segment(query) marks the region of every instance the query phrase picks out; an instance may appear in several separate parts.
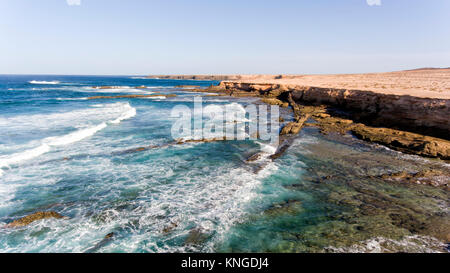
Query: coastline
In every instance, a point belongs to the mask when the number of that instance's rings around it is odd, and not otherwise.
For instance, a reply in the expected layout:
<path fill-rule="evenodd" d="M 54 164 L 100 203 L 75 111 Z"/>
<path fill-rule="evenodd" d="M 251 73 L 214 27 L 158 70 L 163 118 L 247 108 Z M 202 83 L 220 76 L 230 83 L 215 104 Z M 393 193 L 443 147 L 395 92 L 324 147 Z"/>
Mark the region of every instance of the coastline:
<path fill-rule="evenodd" d="M 340 89 L 332 87 L 320 87 L 284 84 L 278 82 L 291 82 L 304 76 L 288 76 L 287 80 L 283 81 L 283 76 L 261 76 L 235 75 L 236 80 L 230 80 L 232 76 L 223 76 L 215 76 L 215 79 L 226 78 L 217 86 L 212 86 L 206 89 L 185 89 L 190 91 L 201 92 L 217 92 L 236 97 L 260 97 L 266 103 L 279 105 L 285 107 L 294 103 L 298 104 L 299 108 L 316 107 L 316 109 L 312 109 L 312 118 L 319 122 L 319 125 L 312 125 L 306 122 L 307 116 L 294 132 L 298 133 L 303 126 L 319 126 L 324 131 L 350 132 L 355 136 L 366 141 L 384 145 L 394 150 L 426 157 L 450 160 L 450 122 L 448 118 L 450 114 L 450 91 L 435 92 L 430 96 L 431 91 L 419 93 L 414 91 L 418 96 L 407 95 L 408 87 L 403 85 L 403 89 L 394 90 L 388 89 L 381 91 Z M 421 75 L 416 82 L 422 81 L 425 89 L 430 89 L 429 83 L 423 81 L 421 73 L 435 73 L 435 81 L 438 76 L 445 78 L 450 76 L 450 69 L 439 69 L 435 70 L 420 70 L 396 72 L 391 73 L 395 77 L 399 76 L 413 78 L 417 75 Z M 203 79 L 204 76 L 165 76 L 169 78 L 187 77 L 191 79 Z M 374 74 L 358 74 L 366 76 L 373 77 Z M 335 75 L 316 77 L 337 77 Z M 383 76 L 390 73 L 382 73 Z M 345 77 L 350 75 L 339 75 Z M 291 101 L 287 98 L 291 96 Z"/>
<path fill-rule="evenodd" d="M 292 252 L 339 252 L 374 240 L 382 245 L 384 241 L 412 244 L 418 235 L 426 247 L 421 250 L 400 246 L 393 247 L 391 251 L 444 251 L 449 237 L 447 230 L 448 217 L 443 209 L 447 207 L 449 166 L 440 160 L 430 160 L 395 152 L 380 145 L 372 145 L 376 140 L 363 141 L 354 137 L 356 133 L 372 127 L 353 121 L 345 110 L 323 104 L 307 103 L 296 98 L 295 91 L 278 89 L 261 91 L 207 86 L 218 82 L 173 81 L 166 89 L 156 90 L 147 84 L 161 86 L 157 81 L 140 82 L 128 79 L 100 81 L 90 87 L 82 87 L 90 93 L 76 93 L 63 101 L 53 99 L 60 94 L 51 95 L 50 99 L 67 110 L 70 105 L 74 111 L 67 111 L 68 122 L 84 120 L 80 108 L 98 121 L 123 119 L 135 111 L 134 117 L 119 126 L 113 125 L 82 143 L 42 155 L 37 161 L 16 165 L 4 175 L 4 179 L 11 179 L 16 174 L 34 174 L 39 182 L 43 168 L 51 168 L 55 176 L 68 177 L 57 182 L 58 187 L 74 189 L 55 199 L 58 189 L 51 185 L 40 187 L 47 197 L 27 195 L 28 204 L 5 213 L 1 222 L 5 232 L 12 235 L 21 231 L 33 233 L 42 225 L 60 225 L 72 229 L 74 224 L 83 227 L 92 221 L 99 228 L 84 237 L 83 243 L 77 244 L 75 251 L 85 252 L 111 252 L 127 246 L 130 240 L 141 240 L 124 231 L 123 224 L 146 217 L 154 219 L 136 230 L 151 230 L 152 240 L 165 245 L 166 249 L 178 249 L 211 252 L 265 251 Z M 280 146 L 269 149 L 259 142 L 228 142 L 223 138 L 202 139 L 198 140 L 161 138 L 151 132 L 157 132 L 154 128 L 167 128 L 169 120 L 161 117 L 161 111 L 167 114 L 173 105 L 199 95 L 205 97 L 205 102 L 239 103 L 243 107 L 248 103 L 281 105 L 281 119 Z M 139 189 L 139 198 L 146 198 L 140 205 L 149 210 L 160 204 L 152 196 L 176 198 L 174 212 L 189 211 L 198 218 L 188 221 L 176 213 L 160 219 L 159 209 L 152 213 L 130 213 L 135 207 L 135 193 L 130 200 L 128 194 L 110 204 L 77 201 L 77 188 L 70 187 L 78 178 L 67 171 L 83 167 L 93 177 L 104 175 L 102 180 L 81 179 L 79 183 L 93 184 L 109 189 L 110 184 L 125 193 Z M 261 235 L 272 243 L 273 247 L 260 245 L 262 241 L 248 232 L 247 227 L 262 230 Z M 113 225 L 96 221 L 111 211 L 121 216 L 110 220 Z M 118 178 L 123 174 L 134 175 L 123 183 L 108 176 L 111 172 Z M 8 249 L 35 249 L 32 245 L 21 242 Z M 210 227 L 210 219 L 216 219 L 217 213 L 222 218 L 217 226 Z M 192 175 L 192 170 L 196 170 L 195 183 L 182 178 Z M 178 169 L 172 169 L 173 160 L 178 160 L 179 156 L 185 157 L 178 164 Z M 57 242 L 71 241 L 70 237 L 59 236 Z M 147 191 L 147 182 L 151 184 L 159 192 Z M 185 196 L 191 196 L 195 206 L 184 201 Z M 117 200 L 109 190 L 105 190 L 105 196 Z M 131 134 L 143 136 L 135 139 L 125 138 Z M 20 188 L 16 188 L 17 194 L 29 194 Z M 167 238 L 180 238 L 177 242 L 167 242 Z M 200 159 L 193 164 L 190 158 L 194 156 Z M 71 77 L 60 82 L 75 82 Z M 114 159 L 113 165 L 101 165 Z M 145 100 L 163 96 L 167 99 Z M 229 210 L 233 211 L 232 218 L 228 218 Z M 96 210 L 94 216 L 90 213 L 92 207 Z M 51 115 L 49 121 L 60 117 Z M 145 180 L 143 186 L 135 182 Z M 80 236 L 78 231 L 70 236 Z M 213 94 L 219 98 L 207 98 Z M 48 245 L 44 239 L 40 245 Z M 3 249 L 9 245 L 3 241 Z M 196 194 L 201 187 L 201 196 Z M 84 213 L 77 214 L 81 207 Z"/>
<path fill-rule="evenodd" d="M 285 74 L 273 75 L 243 74 L 227 75 L 150 75 L 145 78 L 150 79 L 199 80 L 218 81 L 244 83 L 266 85 L 281 85 L 289 88 L 298 87 L 309 87 L 371 91 L 375 93 L 398 95 L 408 95 L 416 97 L 446 99 L 450 99 L 450 68 L 434 69 L 425 69 L 420 69 L 380 73 L 352 74 L 306 75 L 283 75 Z"/>

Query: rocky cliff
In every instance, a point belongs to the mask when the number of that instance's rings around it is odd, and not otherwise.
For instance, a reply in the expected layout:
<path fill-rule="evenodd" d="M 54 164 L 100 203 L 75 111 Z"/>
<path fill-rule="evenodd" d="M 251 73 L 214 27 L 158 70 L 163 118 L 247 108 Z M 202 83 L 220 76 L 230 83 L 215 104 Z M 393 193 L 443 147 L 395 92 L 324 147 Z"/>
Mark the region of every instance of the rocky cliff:
<path fill-rule="evenodd" d="M 239 75 L 149 75 L 151 76 L 147 76 L 147 78 L 152 79 L 165 79 L 186 80 L 197 80 L 214 81 L 235 80 L 239 80 L 243 79 L 243 76 Z"/>
<path fill-rule="evenodd" d="M 235 90 L 251 92 L 256 92 L 262 95 L 267 95 L 273 97 L 282 97 L 284 93 L 289 92 L 296 102 L 304 104 L 322 104 L 350 111 L 353 120 L 374 126 L 386 127 L 395 129 L 399 129 L 450 140 L 450 100 L 430 98 L 423 98 L 404 95 L 403 96 L 397 95 L 377 93 L 369 91 L 326 88 L 272 84 L 249 83 L 239 82 L 225 81 L 220 83 L 219 88 L 226 90 Z"/>

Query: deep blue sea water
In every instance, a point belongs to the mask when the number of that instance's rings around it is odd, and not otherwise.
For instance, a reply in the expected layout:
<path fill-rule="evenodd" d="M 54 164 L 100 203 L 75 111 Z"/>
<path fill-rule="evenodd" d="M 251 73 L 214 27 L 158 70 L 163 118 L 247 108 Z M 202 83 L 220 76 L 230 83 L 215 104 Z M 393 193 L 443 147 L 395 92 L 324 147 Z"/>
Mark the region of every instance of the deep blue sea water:
<path fill-rule="evenodd" d="M 396 221 L 392 215 L 413 215 L 412 223 L 435 220 L 437 225 L 448 222 L 449 193 L 445 190 L 424 185 L 413 185 L 382 181 L 374 176 L 395 171 L 431 168 L 450 169 L 445 163 L 406 155 L 340 135 L 323 136 L 315 128 L 305 128 L 285 154 L 274 162 L 266 159 L 248 165 L 244 160 L 258 151 L 272 153 L 276 148 L 258 141 L 234 141 L 172 145 L 171 127 L 174 121 L 170 114 L 173 107 L 180 104 L 192 107 L 194 97 L 203 96 L 204 105 L 233 105 L 236 109 L 257 102 L 255 98 L 214 97 L 179 89 L 177 85 L 197 85 L 206 87 L 217 82 L 149 79 L 126 76 L 0 76 L 0 227 L 0 252 L 290 252 L 353 251 L 441 251 L 444 242 L 441 236 L 427 231 L 420 232 Z M 26 227 L 7 229 L 6 224 L 37 211 L 55 211 L 68 218 L 37 221 Z M 128 94 L 159 94 L 155 98 L 131 98 L 87 100 L 93 96 L 113 96 Z M 93 86 L 118 86 L 114 89 L 94 89 Z M 102 240 L 108 233 L 114 233 L 112 239 Z M 138 150 L 149 145 L 157 148 Z M 163 97 L 175 93 L 176 97 Z M 136 88 L 144 84 L 146 89 Z"/>

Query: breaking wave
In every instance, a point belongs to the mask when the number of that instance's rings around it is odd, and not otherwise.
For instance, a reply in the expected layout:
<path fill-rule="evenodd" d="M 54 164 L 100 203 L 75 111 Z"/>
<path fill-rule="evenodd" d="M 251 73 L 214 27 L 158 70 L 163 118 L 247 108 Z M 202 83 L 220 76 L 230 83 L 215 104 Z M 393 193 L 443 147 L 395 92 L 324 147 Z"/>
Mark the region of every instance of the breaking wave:
<path fill-rule="evenodd" d="M 48 85 L 55 85 L 61 83 L 58 81 L 39 81 L 33 80 L 28 82 L 31 84 L 35 84 Z"/>
<path fill-rule="evenodd" d="M 39 146 L 35 148 L 25 150 L 25 151 L 6 156 L 0 156 L 0 177 L 5 171 L 1 169 L 9 168 L 11 165 L 20 163 L 34 158 L 51 151 L 51 147 L 65 146 L 80 141 L 93 135 L 99 131 L 105 128 L 110 124 L 118 124 L 122 121 L 134 117 L 136 114 L 136 109 L 132 107 L 127 103 L 115 103 L 117 104 L 103 105 L 98 108 L 80 111 L 75 111 L 66 113 L 46 115 L 45 120 L 43 115 L 30 116 L 26 117 L 17 117 L 14 119 L 27 119 L 31 123 L 36 122 L 36 120 L 45 121 L 49 126 L 56 125 L 51 123 L 55 122 L 57 125 L 58 122 L 71 121 L 77 117 L 88 118 L 92 115 L 102 115 L 109 118 L 109 119 L 92 126 L 88 126 L 65 135 L 53 137 L 48 137 L 42 140 Z M 6 123 L 10 122 L 14 122 L 16 120 L 0 119 L 0 127 Z"/>

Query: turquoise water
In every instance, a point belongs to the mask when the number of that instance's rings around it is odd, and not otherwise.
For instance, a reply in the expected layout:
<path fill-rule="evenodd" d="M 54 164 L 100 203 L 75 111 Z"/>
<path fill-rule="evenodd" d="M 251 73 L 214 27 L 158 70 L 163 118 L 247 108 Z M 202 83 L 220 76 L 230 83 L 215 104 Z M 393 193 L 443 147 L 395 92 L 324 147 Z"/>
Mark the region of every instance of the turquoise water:
<path fill-rule="evenodd" d="M 431 168 L 449 171 L 449 164 L 405 155 L 377 146 L 367 144 L 348 136 L 322 135 L 312 128 L 305 128 L 282 157 L 274 162 L 265 158 L 253 163 L 244 163 L 248 157 L 260 151 L 270 154 L 276 148 L 258 141 L 234 141 L 172 145 L 171 128 L 174 120 L 169 116 L 174 105 L 184 104 L 192 108 L 194 96 L 203 96 L 204 105 L 233 105 L 236 109 L 257 101 L 253 98 L 209 97 L 203 94 L 184 91 L 174 86 L 192 84 L 206 87 L 216 82 L 147 79 L 136 77 L 41 76 L 0 76 L 0 226 L 37 211 L 55 211 L 68 218 L 37 221 L 26 227 L 0 229 L 0 252 L 303 252 L 344 251 L 444 251 L 448 229 L 449 194 L 445 190 L 428 186 L 383 181 L 374 177 L 381 174 L 404 170 L 412 171 Z M 162 96 L 150 98 L 86 100 L 92 95 L 157 94 Z M 92 86 L 119 86 L 111 90 L 92 89 Z M 113 239 L 103 240 L 108 233 L 114 233 Z M 163 98 L 163 94 L 177 94 L 172 98 Z M 158 146 L 152 149 L 136 150 L 147 146 Z M 137 89 L 141 84 L 150 88 Z M 289 113 L 281 112 L 287 119 Z"/>

